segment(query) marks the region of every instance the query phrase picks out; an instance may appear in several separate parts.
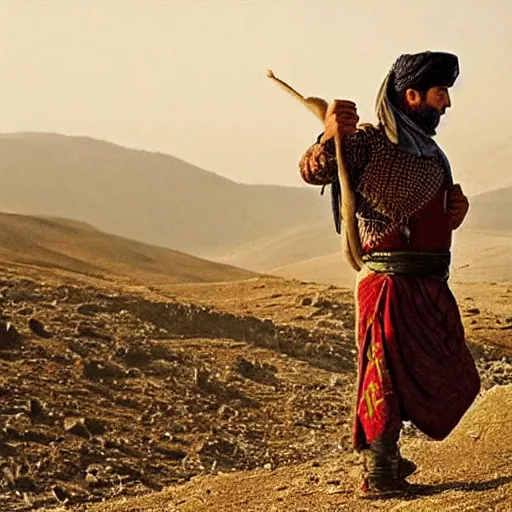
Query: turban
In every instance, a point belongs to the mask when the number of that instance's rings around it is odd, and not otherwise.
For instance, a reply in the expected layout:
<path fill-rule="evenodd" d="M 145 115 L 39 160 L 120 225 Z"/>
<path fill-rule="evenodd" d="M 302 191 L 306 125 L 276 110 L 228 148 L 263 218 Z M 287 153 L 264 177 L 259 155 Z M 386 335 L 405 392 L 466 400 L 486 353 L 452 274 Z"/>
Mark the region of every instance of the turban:
<path fill-rule="evenodd" d="M 402 93 L 409 89 L 414 89 L 423 92 L 434 86 L 443 86 L 452 87 L 459 74 L 459 66 L 458 59 L 455 55 L 448 53 L 427 51 L 422 53 L 401 55 L 394 63 L 391 70 L 390 83 L 396 93 Z"/>
<path fill-rule="evenodd" d="M 404 92 L 408 89 L 414 89 L 423 92 L 434 86 L 441 86 L 452 87 L 459 73 L 458 57 L 448 53 L 426 51 L 422 53 L 401 55 L 392 66 L 380 88 L 376 103 L 376 111 L 380 124 L 389 140 L 403 150 L 419 157 L 432 157 L 439 155 L 443 162 L 448 178 L 451 182 L 451 171 L 449 163 L 444 153 L 433 139 L 412 122 L 396 103 L 396 95 Z"/>
<path fill-rule="evenodd" d="M 403 54 L 394 63 L 384 80 L 377 95 L 376 106 L 376 114 L 387 138 L 402 150 L 418 157 L 434 157 L 439 156 L 443 165 L 448 183 L 452 183 L 451 167 L 445 154 L 433 139 L 412 122 L 396 104 L 396 95 L 404 92 L 408 89 L 414 89 L 420 92 L 425 92 L 430 88 L 436 86 L 452 87 L 459 74 L 459 65 L 457 56 L 448 53 L 427 51 L 419 54 Z M 341 192 L 339 183 L 336 176 L 331 189 L 332 208 L 337 232 L 340 233 L 339 214 L 339 199 Z"/>

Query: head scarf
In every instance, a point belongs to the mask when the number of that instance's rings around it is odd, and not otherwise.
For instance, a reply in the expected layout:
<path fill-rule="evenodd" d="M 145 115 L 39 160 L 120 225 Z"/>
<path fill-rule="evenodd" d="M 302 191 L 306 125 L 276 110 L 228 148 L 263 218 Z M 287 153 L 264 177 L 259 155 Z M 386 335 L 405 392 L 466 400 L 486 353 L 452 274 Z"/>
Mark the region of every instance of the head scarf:
<path fill-rule="evenodd" d="M 447 53 L 426 51 L 418 54 L 409 54 L 401 55 L 392 66 L 393 80 L 392 86 L 397 93 L 405 92 L 408 88 L 424 92 L 434 86 L 443 86 L 452 87 L 459 74 L 459 69 L 458 58 L 454 55 Z"/>
<path fill-rule="evenodd" d="M 410 88 L 423 92 L 434 86 L 452 86 L 459 74 L 458 58 L 454 55 L 446 53 L 426 51 L 418 54 L 405 54 L 400 56 L 393 65 L 384 80 L 377 95 L 376 106 L 377 117 L 388 139 L 402 150 L 419 157 L 438 157 L 442 163 L 448 184 L 453 183 L 450 165 L 447 157 L 431 136 L 415 123 L 396 105 L 396 97 Z M 340 201 L 341 189 L 336 173 L 331 186 L 331 203 L 336 231 L 341 232 L 340 209 Z"/>
<path fill-rule="evenodd" d="M 413 89 L 423 92 L 434 86 L 452 86 L 459 74 L 458 58 L 454 55 L 440 52 L 431 52 L 427 51 L 419 54 L 403 54 L 394 63 L 381 86 L 377 96 L 376 107 L 377 116 L 389 140 L 403 150 L 419 157 L 441 157 L 448 178 L 451 182 L 451 171 L 449 163 L 444 153 L 433 139 L 419 126 L 410 119 L 396 104 L 396 97 L 408 89 Z"/>

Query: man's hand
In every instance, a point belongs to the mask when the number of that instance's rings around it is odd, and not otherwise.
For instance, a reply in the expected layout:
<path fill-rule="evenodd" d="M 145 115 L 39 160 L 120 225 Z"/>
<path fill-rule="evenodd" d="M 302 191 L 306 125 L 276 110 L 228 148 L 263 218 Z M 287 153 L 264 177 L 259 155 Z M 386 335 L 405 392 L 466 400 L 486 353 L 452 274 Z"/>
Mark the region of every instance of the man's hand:
<path fill-rule="evenodd" d="M 463 193 L 460 184 L 455 184 L 449 192 L 448 197 L 447 212 L 450 217 L 453 230 L 457 229 L 462 223 L 469 209 L 469 202 L 467 197 Z"/>
<path fill-rule="evenodd" d="M 325 119 L 325 126 L 324 133 L 321 139 L 322 143 L 334 137 L 338 132 L 342 138 L 344 135 L 356 131 L 359 120 L 359 116 L 357 114 L 357 108 L 355 103 L 347 100 L 335 100 L 328 108 Z"/>

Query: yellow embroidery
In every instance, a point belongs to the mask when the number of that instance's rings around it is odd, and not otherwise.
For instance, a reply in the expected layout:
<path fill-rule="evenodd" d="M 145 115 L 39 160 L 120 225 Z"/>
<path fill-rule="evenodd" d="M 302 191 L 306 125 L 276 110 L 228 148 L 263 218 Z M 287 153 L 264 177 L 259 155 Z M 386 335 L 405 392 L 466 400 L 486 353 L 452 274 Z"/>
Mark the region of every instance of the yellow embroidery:
<path fill-rule="evenodd" d="M 379 380 L 374 380 L 369 383 L 365 391 L 364 396 L 367 406 L 368 416 L 370 419 L 374 417 L 375 409 L 385 400 L 382 398 L 377 399 L 377 394 L 379 391 L 382 397 L 382 373 L 380 363 L 372 344 L 370 345 L 367 352 L 368 363 L 367 372 L 371 371 L 374 366 Z"/>
<path fill-rule="evenodd" d="M 379 382 L 382 382 L 382 373 L 379 359 L 376 355 L 373 345 L 371 344 L 368 349 L 367 355 L 368 361 L 368 369 L 371 369 L 374 365 L 378 374 Z"/>
<path fill-rule="evenodd" d="M 365 394 L 365 398 L 367 406 L 368 414 L 370 419 L 374 416 L 374 411 L 384 400 L 383 398 L 377 399 L 376 396 L 378 391 L 380 390 L 380 386 L 373 380 L 367 387 Z"/>

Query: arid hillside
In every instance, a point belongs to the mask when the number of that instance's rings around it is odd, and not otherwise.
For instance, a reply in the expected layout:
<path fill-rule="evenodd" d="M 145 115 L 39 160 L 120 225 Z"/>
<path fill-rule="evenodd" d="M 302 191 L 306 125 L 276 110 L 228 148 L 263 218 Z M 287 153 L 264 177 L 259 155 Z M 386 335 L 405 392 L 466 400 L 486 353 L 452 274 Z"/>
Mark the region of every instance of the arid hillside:
<path fill-rule="evenodd" d="M 86 224 L 67 220 L 0 213 L 0 261 L 10 264 L 14 263 L 35 268 L 53 268 L 88 276 L 109 279 L 113 278 L 129 280 L 137 279 L 148 284 L 154 283 L 195 282 L 201 281 L 212 282 L 247 278 L 253 276 L 251 272 L 201 259 L 187 254 L 146 244 L 104 233 Z"/>
<path fill-rule="evenodd" d="M 471 214 L 468 218 L 468 225 L 475 228 L 488 231 L 503 232 L 508 232 L 512 231 L 512 187 L 509 186 L 475 196 L 471 208 Z"/>
<path fill-rule="evenodd" d="M 472 350 L 481 373 L 484 394 L 453 436 L 443 444 L 428 443 L 412 428 L 403 439 L 403 450 L 420 464 L 413 494 L 401 500 L 373 503 L 370 509 L 355 496 L 361 464 L 350 445 L 351 418 L 355 384 L 354 315 L 352 292 L 343 288 L 275 277 L 237 275 L 233 269 L 201 261 L 195 281 L 179 264 L 183 255 L 170 254 L 155 267 L 141 265 L 130 250 L 154 256 L 162 251 L 125 240 L 121 243 L 89 227 L 71 222 L 5 216 L 3 221 L 0 342 L 0 509 L 12 512 L 35 510 L 118 511 L 167 510 L 273 511 L 396 510 L 507 510 L 511 494 L 510 440 L 502 431 L 509 423 L 507 404 L 512 376 L 512 286 L 504 283 L 464 285 L 456 290 Z M 60 248 L 70 248 L 72 256 L 48 261 L 45 255 Z M 101 267 L 101 273 L 75 262 L 84 257 Z M 206 264 L 218 281 L 209 283 L 200 272 Z M 37 257 L 20 263 L 32 252 Z"/>
<path fill-rule="evenodd" d="M 415 512 L 451 511 L 455 512 L 484 511 L 508 512 L 512 510 L 512 454 L 506 426 L 512 419 L 511 411 L 501 405 L 512 400 L 512 385 L 492 388 L 480 398 L 450 438 L 441 443 L 433 443 L 412 434 L 404 443 L 404 453 L 415 458 L 421 468 L 409 494 L 401 498 L 370 501 L 360 499 L 354 491 L 357 486 L 360 463 L 355 456 L 333 455 L 306 463 L 274 469 L 264 468 L 251 471 L 195 478 L 185 485 L 169 488 L 162 492 L 131 500 L 116 500 L 111 503 L 77 509 L 98 512 L 163 512 L 171 510 L 183 512 L 201 512 L 214 509 L 229 512 L 244 510 L 254 512 L 279 511 L 338 512 L 343 511 L 366 512 L 376 510 Z"/>
<path fill-rule="evenodd" d="M 493 232 L 464 227 L 455 233 L 452 251 L 452 258 L 451 281 L 456 282 L 468 283 L 477 282 L 481 283 L 492 282 L 510 282 L 512 278 L 512 231 Z M 288 278 L 295 278 L 322 283 L 331 283 L 341 286 L 352 286 L 355 278 L 355 273 L 344 260 L 340 248 L 340 241 L 324 229 L 320 229 L 315 233 L 307 236 L 318 240 L 322 247 L 330 251 L 325 254 L 282 266 L 259 269 L 273 274 Z M 239 262 L 238 257 L 224 259 L 226 263 L 235 264 Z M 274 254 L 274 261 L 279 261 L 280 254 Z M 247 261 L 247 256 L 243 257 L 240 263 Z M 288 247 L 299 245 L 296 241 Z M 248 264 L 245 268 L 251 268 Z M 269 249 L 271 255 L 273 250 Z"/>
<path fill-rule="evenodd" d="M 352 281 L 351 270 L 338 256 L 340 242 L 334 231 L 330 207 L 329 188 L 320 196 L 320 187 L 308 186 L 301 188 L 239 184 L 167 155 L 129 149 L 113 144 L 88 138 L 36 133 L 0 135 L 0 170 L 3 180 L 0 198 L 2 210 L 25 214 L 77 219 L 110 233 L 258 272 L 271 272 L 278 275 L 346 285 Z M 456 237 L 454 271 L 454 280 L 508 280 L 510 268 L 506 258 L 512 248 L 512 188 L 508 187 L 471 197 L 471 207 L 466 223 Z"/>
<path fill-rule="evenodd" d="M 286 230 L 322 218 L 329 205 L 319 196 L 318 191 L 301 188 L 239 184 L 168 155 L 130 149 L 90 138 L 37 133 L 0 135 L 0 172 L 2 176 L 0 195 L 1 210 L 24 214 L 63 217 L 87 222 L 106 232 L 200 256 L 223 252 L 260 237 L 280 233 Z"/>

